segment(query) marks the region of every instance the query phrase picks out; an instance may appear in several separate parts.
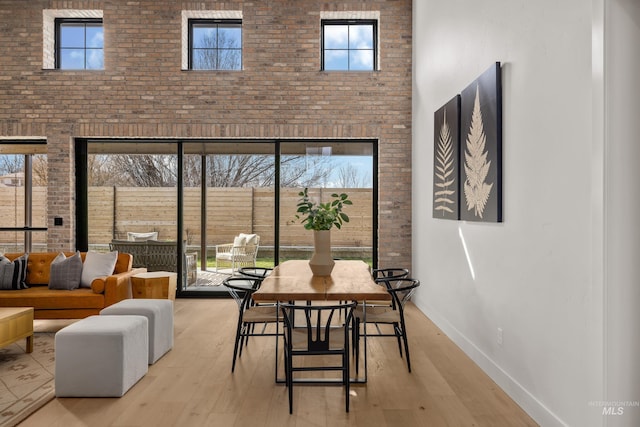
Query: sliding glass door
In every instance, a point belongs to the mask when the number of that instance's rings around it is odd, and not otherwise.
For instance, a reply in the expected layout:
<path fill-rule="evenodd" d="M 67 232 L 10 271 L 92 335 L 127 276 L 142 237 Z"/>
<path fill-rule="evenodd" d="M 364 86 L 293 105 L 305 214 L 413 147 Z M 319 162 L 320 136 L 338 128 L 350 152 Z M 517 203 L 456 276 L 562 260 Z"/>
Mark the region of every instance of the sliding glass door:
<path fill-rule="evenodd" d="M 0 253 L 9 252 L 42 252 L 47 250 L 47 167 L 46 142 L 12 141 L 2 141 L 0 145 L 0 208 Z"/>
<path fill-rule="evenodd" d="M 78 234 L 86 230 L 87 238 L 86 249 L 101 252 L 116 250 L 133 254 L 133 268 L 145 268 L 149 271 L 165 271 L 178 273 L 178 283 L 186 279 L 186 235 L 181 232 L 178 213 L 180 204 L 179 159 L 177 142 L 109 141 L 88 141 L 86 148 L 79 146 L 77 152 L 86 154 L 86 189 L 78 188 L 79 200 L 86 194 L 86 223 L 79 218 Z M 82 213 L 82 206 L 77 209 Z"/>
<path fill-rule="evenodd" d="M 275 193 L 275 159 L 273 142 L 244 142 L 200 141 L 184 143 L 183 181 L 184 187 L 184 228 L 187 239 L 187 251 L 197 253 L 197 281 L 184 283 L 183 291 L 190 293 L 202 292 L 227 294 L 226 288 L 220 286 L 223 280 L 236 272 L 239 266 L 255 263 L 260 266 L 270 267 L 274 265 L 274 249 L 275 234 L 273 225 Z M 254 248 L 248 245 L 233 247 L 237 237 L 241 235 L 253 236 L 257 243 Z"/>
<path fill-rule="evenodd" d="M 172 251 L 172 262 L 163 264 L 163 269 L 178 273 L 178 296 L 207 296 L 228 295 L 221 282 L 245 265 L 272 267 L 285 259 L 310 258 L 312 250 L 312 234 L 303 228 L 296 216 L 297 194 L 306 187 L 315 200 L 329 201 L 333 192 L 345 192 L 353 202 L 345 211 L 350 220 L 332 234 L 333 254 L 338 259 L 362 259 L 375 267 L 376 249 L 376 145 L 374 141 L 303 141 L 281 140 L 237 141 L 217 140 L 179 141 L 151 141 L 89 140 L 76 143 L 78 174 L 78 249 L 100 251 L 125 250 L 134 254 L 134 266 L 154 271 L 147 261 L 162 246 Z"/>
<path fill-rule="evenodd" d="M 323 203 L 331 201 L 334 193 L 347 193 L 354 204 L 346 207 L 345 212 L 350 219 L 340 230 L 334 229 L 331 234 L 332 252 L 335 258 L 348 259 L 362 259 L 373 265 L 375 257 L 374 232 L 375 228 L 374 217 L 374 186 L 375 146 L 373 142 L 340 142 L 328 141 L 287 141 L 280 144 L 280 222 L 279 260 L 300 258 L 307 259 L 311 256 L 313 241 L 312 232 L 304 229 L 296 215 L 296 205 L 300 198 L 298 194 L 306 187 L 312 199 Z"/>

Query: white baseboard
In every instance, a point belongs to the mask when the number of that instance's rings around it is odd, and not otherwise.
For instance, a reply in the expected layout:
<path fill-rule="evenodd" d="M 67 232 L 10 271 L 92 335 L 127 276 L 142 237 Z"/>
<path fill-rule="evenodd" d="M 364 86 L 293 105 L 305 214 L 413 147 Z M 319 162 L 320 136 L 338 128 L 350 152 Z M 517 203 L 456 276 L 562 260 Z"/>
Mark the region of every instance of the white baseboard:
<path fill-rule="evenodd" d="M 495 382 L 530 416 L 541 426 L 548 427 L 567 427 L 565 423 L 533 395 L 499 366 L 463 334 L 459 331 L 447 320 L 434 311 L 419 307 L 420 310 L 440 329 Z"/>

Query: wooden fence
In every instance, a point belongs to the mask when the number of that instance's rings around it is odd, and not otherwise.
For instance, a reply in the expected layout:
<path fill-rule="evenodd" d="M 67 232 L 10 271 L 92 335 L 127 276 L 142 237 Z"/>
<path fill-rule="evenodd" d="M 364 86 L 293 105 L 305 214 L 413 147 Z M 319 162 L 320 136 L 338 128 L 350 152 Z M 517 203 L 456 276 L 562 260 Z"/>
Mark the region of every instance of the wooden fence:
<path fill-rule="evenodd" d="M 89 243 L 109 242 L 113 239 L 126 239 L 127 232 L 158 232 L 159 239 L 172 240 L 176 238 L 176 215 L 177 199 L 175 188 L 122 188 L 90 187 L 89 192 Z M 240 233 L 255 233 L 261 236 L 261 246 L 274 245 L 274 190 L 266 188 L 211 188 L 206 192 L 207 246 L 232 242 L 234 237 Z M 354 204 L 344 209 L 351 219 L 343 228 L 332 233 L 332 245 L 337 246 L 359 247 L 372 245 L 372 193 L 370 189 L 349 189 L 343 191 L 347 192 Z M 284 246 L 303 246 L 312 244 L 311 232 L 304 229 L 295 216 L 299 189 L 282 189 L 280 195 L 280 244 Z M 190 246 L 200 246 L 201 210 L 201 196 L 199 188 L 186 188 L 184 194 L 184 238 Z M 315 190 L 314 195 L 322 194 L 322 201 L 331 200 L 330 194 L 341 190 L 330 189 Z"/>
<path fill-rule="evenodd" d="M 160 240 L 175 240 L 177 227 L 177 197 L 175 188 L 107 187 L 90 187 L 88 195 L 89 205 L 89 244 L 94 245 L 106 245 L 113 239 L 127 239 L 127 232 L 142 232 L 157 231 Z M 231 242 L 238 233 L 255 233 L 261 236 L 261 246 L 272 246 L 274 242 L 274 190 L 269 188 L 210 188 L 206 192 L 207 246 Z M 341 229 L 332 231 L 332 247 L 372 247 L 372 189 L 316 189 L 309 192 L 315 197 L 320 197 L 323 202 L 331 200 L 331 193 L 347 192 L 354 205 L 346 207 L 344 212 L 351 218 Z M 304 229 L 295 216 L 299 189 L 286 189 L 280 191 L 280 246 L 312 246 L 312 233 Z M 201 208 L 201 188 L 184 188 L 184 238 L 189 246 L 195 247 L 200 246 Z M 0 213 L 1 223 L 3 227 L 23 226 L 24 188 L 0 188 Z M 33 193 L 34 226 L 47 226 L 46 187 L 35 187 Z M 22 241 L 22 237 L 6 232 L 0 234 L 0 246 Z M 33 243 L 39 246 L 46 245 L 46 233 L 33 233 Z"/>
<path fill-rule="evenodd" d="M 4 227 L 8 228 L 25 226 L 25 217 L 24 212 L 25 200 L 24 187 L 0 187 L 0 227 Z M 32 227 L 47 227 L 47 187 L 33 187 L 32 192 Z M 24 239 L 24 231 L 12 231 L 10 232 L 0 232 L 0 252 L 5 251 L 22 250 Z M 32 240 L 34 247 L 46 247 L 47 237 L 47 232 L 32 232 Z"/>

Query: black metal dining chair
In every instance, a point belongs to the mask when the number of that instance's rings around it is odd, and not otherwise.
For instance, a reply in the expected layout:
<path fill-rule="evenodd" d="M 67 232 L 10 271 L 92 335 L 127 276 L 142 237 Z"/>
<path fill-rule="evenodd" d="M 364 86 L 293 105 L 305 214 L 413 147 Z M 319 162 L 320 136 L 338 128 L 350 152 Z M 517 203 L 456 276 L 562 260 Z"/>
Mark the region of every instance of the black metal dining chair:
<path fill-rule="evenodd" d="M 252 296 L 259 286 L 260 280 L 252 278 L 242 277 L 232 277 L 224 280 L 223 284 L 238 305 L 238 319 L 236 331 L 232 368 L 232 372 L 234 372 L 237 358 L 241 357 L 243 348 L 248 345 L 249 337 L 257 336 L 276 337 L 276 356 L 278 352 L 278 336 L 282 335 L 277 326 L 277 322 L 279 321 L 277 305 L 273 304 L 266 305 L 258 305 L 253 302 Z M 275 324 L 275 331 L 268 327 Z M 276 359 L 276 377 L 277 375 L 277 357 Z M 256 325 L 261 326 L 256 332 Z"/>
<path fill-rule="evenodd" d="M 273 268 L 263 267 L 241 267 L 238 271 L 241 276 L 249 277 L 262 280 L 266 277 L 272 272 Z"/>
<path fill-rule="evenodd" d="M 409 276 L 409 270 L 405 268 L 395 267 L 388 268 L 380 268 L 371 270 L 372 277 L 376 283 L 389 289 L 389 285 L 386 280 L 405 278 Z M 366 305 L 373 306 L 378 306 L 393 307 L 394 302 L 392 297 L 392 300 L 368 300 Z M 358 348 L 356 345 L 356 335 L 355 332 L 352 336 L 352 352 L 355 353 Z M 361 305 L 364 302 L 360 301 Z"/>
<path fill-rule="evenodd" d="M 409 274 L 409 269 L 404 268 L 391 267 L 393 268 L 388 268 L 372 269 L 372 276 L 375 282 L 380 285 L 385 286 L 388 290 L 390 287 L 388 280 L 408 278 Z M 393 299 L 390 301 L 367 301 L 368 305 L 382 305 L 386 306 L 393 305 L 394 302 Z"/>
<path fill-rule="evenodd" d="M 332 305 L 304 305 L 284 304 L 280 305 L 284 321 L 285 361 L 286 383 L 288 388 L 289 406 L 289 412 L 293 414 L 293 384 L 307 383 L 342 384 L 345 388 L 345 410 L 349 412 L 350 373 L 349 366 L 349 334 L 353 316 L 353 312 L 356 302 Z M 294 373 L 311 371 L 341 371 L 341 378 L 332 380 L 325 378 L 315 380 L 306 378 L 294 378 Z M 303 356 L 325 356 L 340 357 L 340 364 L 333 362 L 323 365 L 315 359 L 303 364 L 294 364 L 294 361 Z M 346 312 L 344 319 L 340 316 L 333 316 L 337 312 Z M 296 326 L 296 319 L 303 319 L 300 326 Z"/>
<path fill-rule="evenodd" d="M 387 287 L 392 299 L 392 304 L 370 304 L 367 302 L 359 304 L 354 311 L 354 328 L 356 355 L 356 372 L 358 371 L 359 353 L 359 340 L 361 336 L 372 337 L 396 337 L 401 358 L 403 354 L 402 348 L 404 343 L 404 351 L 407 362 L 408 371 L 411 372 L 411 366 L 404 314 L 404 308 L 406 303 L 420 285 L 420 281 L 409 278 L 385 278 L 384 283 Z M 393 328 L 391 332 L 381 330 L 381 325 L 389 325 Z M 375 332 L 367 331 L 366 326 L 371 325 L 375 327 Z M 364 325 L 364 331 L 360 331 L 360 325 Z"/>
<path fill-rule="evenodd" d="M 405 278 L 409 276 L 409 270 L 405 268 L 392 267 L 390 268 L 381 268 L 372 270 L 372 276 L 375 281 L 378 281 L 386 279 L 390 279 Z"/>
<path fill-rule="evenodd" d="M 408 277 L 409 273 L 409 270 L 405 268 L 391 267 L 393 268 L 384 268 L 374 269 L 371 271 L 372 277 L 376 283 L 382 286 L 383 285 L 388 287 L 385 280 L 389 279 L 404 278 Z M 390 305 L 393 303 L 390 301 L 368 301 L 368 305 Z M 354 348 L 355 351 L 355 345 Z"/>

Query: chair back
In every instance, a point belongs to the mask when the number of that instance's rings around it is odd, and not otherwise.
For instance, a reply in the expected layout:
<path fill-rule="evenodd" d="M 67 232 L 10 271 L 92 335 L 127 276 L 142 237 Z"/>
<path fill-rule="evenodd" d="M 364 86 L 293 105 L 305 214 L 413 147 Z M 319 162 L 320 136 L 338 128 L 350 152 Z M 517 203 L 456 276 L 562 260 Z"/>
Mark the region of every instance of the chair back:
<path fill-rule="evenodd" d="M 372 270 L 372 276 L 375 282 L 379 284 L 383 284 L 389 287 L 386 280 L 395 279 L 400 279 L 405 278 L 409 276 L 409 270 L 405 268 L 383 268 L 381 269 L 376 269 Z"/>
<path fill-rule="evenodd" d="M 281 304 L 281 309 L 285 325 L 285 344 L 290 347 L 294 344 L 293 333 L 295 329 L 297 333 L 301 331 L 307 336 L 303 343 L 296 341 L 296 351 L 302 351 L 309 354 L 327 354 L 336 349 L 344 349 L 348 344 L 348 327 L 351 323 L 356 302 L 342 304 L 318 306 L 306 305 Z M 333 320 L 335 312 L 347 314 L 340 319 L 340 323 L 334 324 Z M 305 324 L 300 328 L 295 328 L 295 320 L 301 316 Z M 332 333 L 343 333 L 340 337 L 332 339 Z"/>
<path fill-rule="evenodd" d="M 242 267 L 237 271 L 244 276 L 257 279 L 263 279 L 271 273 L 273 269 L 265 267 Z"/>
<path fill-rule="evenodd" d="M 252 298 L 252 295 L 258 288 L 256 279 L 245 277 L 231 277 L 224 280 L 223 284 L 227 289 L 229 293 L 237 304 L 240 311 L 242 312 L 254 305 Z"/>
<path fill-rule="evenodd" d="M 401 311 L 405 304 L 411 297 L 415 291 L 420 285 L 420 281 L 415 279 L 407 278 L 397 278 L 395 279 L 388 279 L 384 282 L 387 284 L 388 290 L 392 297 L 394 304 L 394 308 L 400 308 Z"/>
<path fill-rule="evenodd" d="M 147 249 L 146 242 L 142 241 L 114 240 L 109 244 L 111 251 L 115 251 L 127 253 L 131 254 L 133 257 L 133 261 L 132 268 L 141 268 L 147 266 Z"/>

